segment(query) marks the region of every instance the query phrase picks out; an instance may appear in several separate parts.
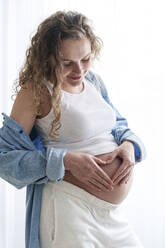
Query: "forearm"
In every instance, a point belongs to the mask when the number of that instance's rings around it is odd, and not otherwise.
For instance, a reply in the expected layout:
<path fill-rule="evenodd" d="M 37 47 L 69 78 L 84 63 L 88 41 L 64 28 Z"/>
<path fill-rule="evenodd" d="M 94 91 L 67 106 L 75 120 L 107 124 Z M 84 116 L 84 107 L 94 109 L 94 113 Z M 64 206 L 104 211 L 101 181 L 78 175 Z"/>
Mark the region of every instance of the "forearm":
<path fill-rule="evenodd" d="M 116 141 L 118 145 L 120 145 L 125 141 L 129 141 L 134 145 L 134 149 L 135 161 L 136 163 L 141 161 L 145 159 L 146 155 L 146 151 L 143 143 L 138 136 L 137 136 L 129 129 L 125 127 L 118 127 L 120 128 L 116 128 L 116 130 L 113 130 L 112 134 L 114 135 L 115 141 Z"/>
<path fill-rule="evenodd" d="M 56 181 L 61 181 L 64 176 L 64 172 L 65 172 L 63 164 L 63 156 L 65 155 L 66 151 L 62 149 L 59 151 L 50 149 L 46 152 L 36 151 L 22 151 L 24 150 L 16 151 L 11 151 L 4 153 L 0 152 L 0 177 L 8 182 L 17 188 L 21 188 L 29 184 L 36 183 L 45 183 L 49 180 Z"/>
<path fill-rule="evenodd" d="M 5 116 L 4 120 L 4 124 L 0 131 L 0 177 L 13 185 L 18 188 L 21 188 L 29 184 L 34 183 L 45 183 L 49 180 L 57 181 L 62 180 L 64 174 L 63 157 L 67 151 L 65 149 L 61 149 L 49 148 L 45 150 L 40 142 L 40 139 L 36 139 L 37 141 L 33 144 L 28 135 L 19 124 L 14 121 L 9 117 Z"/>
<path fill-rule="evenodd" d="M 1 178 L 8 182 L 17 188 L 21 188 L 38 180 L 45 177 L 46 175 L 46 158 L 45 153 L 37 151 L 31 151 L 13 150 L 15 151 L 10 151 L 3 153 L 2 151 L 0 154 L 0 174 Z"/>

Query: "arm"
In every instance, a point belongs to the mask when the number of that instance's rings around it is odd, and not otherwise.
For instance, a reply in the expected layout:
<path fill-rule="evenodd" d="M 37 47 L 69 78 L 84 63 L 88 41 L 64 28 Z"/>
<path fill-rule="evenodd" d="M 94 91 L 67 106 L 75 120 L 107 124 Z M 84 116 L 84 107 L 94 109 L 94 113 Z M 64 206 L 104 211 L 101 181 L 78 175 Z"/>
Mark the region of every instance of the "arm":
<path fill-rule="evenodd" d="M 97 75 L 97 79 L 98 79 L 101 91 L 102 96 L 105 100 L 114 110 L 116 114 L 116 125 L 114 129 L 112 130 L 112 134 L 117 144 L 120 145 L 125 141 L 127 141 L 131 142 L 134 146 L 134 148 L 135 162 L 139 162 L 146 158 L 146 151 L 144 146 L 142 142 L 139 137 L 138 137 L 128 128 L 128 124 L 126 119 L 124 117 L 123 118 L 119 112 L 113 105 L 109 98 L 108 93 L 104 84 L 104 83 L 101 78 Z"/>
<path fill-rule="evenodd" d="M 128 128 L 128 124 L 126 119 L 120 115 L 118 111 L 113 105 L 110 100 L 105 86 L 101 78 L 97 75 L 96 76 L 97 80 L 99 83 L 100 89 L 102 96 L 107 103 L 111 105 L 111 106 L 114 110 L 116 114 L 116 125 L 114 129 L 112 131 L 112 135 L 113 135 L 116 142 L 119 146 L 114 151 L 110 153 L 109 160 L 110 165 L 112 162 L 116 157 L 120 157 L 122 159 L 122 163 L 114 175 L 112 179 L 114 185 L 119 184 L 127 183 L 132 174 L 134 166 L 135 163 L 139 162 L 144 159 L 145 159 L 146 155 L 145 147 L 144 146 L 140 139 Z"/>
<path fill-rule="evenodd" d="M 60 181 L 63 177 L 65 172 L 63 162 L 63 157 L 66 153 L 66 149 L 55 149 L 53 148 L 46 151 L 42 149 L 38 139 L 37 141 L 39 150 L 36 149 L 29 136 L 23 128 L 16 122 L 9 117 L 4 114 L 4 119 L 3 126 L 0 130 L 0 177 L 19 189 L 29 184 L 36 183 L 45 183 L 49 180 L 56 181 Z"/>
<path fill-rule="evenodd" d="M 66 149 L 60 149 L 50 148 L 45 151 L 44 149 L 37 150 L 36 148 L 30 139 L 29 134 L 33 125 L 35 120 L 35 116 L 33 108 L 32 103 L 33 102 L 31 93 L 30 91 L 26 92 L 24 88 L 18 95 L 13 106 L 11 114 L 11 118 L 4 115 L 4 119 L 3 126 L 0 130 L 0 175 L 3 179 L 7 181 L 16 187 L 21 188 L 29 184 L 34 183 L 41 183 L 46 182 L 49 180 L 58 181 L 63 179 L 64 173 L 63 157 L 66 153 Z"/>

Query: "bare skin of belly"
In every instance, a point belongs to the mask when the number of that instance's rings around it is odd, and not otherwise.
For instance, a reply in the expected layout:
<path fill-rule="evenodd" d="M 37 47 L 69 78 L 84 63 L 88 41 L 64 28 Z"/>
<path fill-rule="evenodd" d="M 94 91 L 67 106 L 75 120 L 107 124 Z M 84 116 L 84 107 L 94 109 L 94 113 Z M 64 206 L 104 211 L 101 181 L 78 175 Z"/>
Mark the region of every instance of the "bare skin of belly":
<path fill-rule="evenodd" d="M 130 177 L 129 181 L 125 184 L 118 185 L 120 184 L 115 185 L 113 190 L 105 192 L 96 190 L 93 189 L 78 180 L 68 171 L 66 171 L 65 175 L 64 180 L 81 188 L 90 193 L 98 198 L 111 203 L 114 204 L 118 204 L 122 202 L 126 197 L 128 194 L 133 180 L 133 176 Z M 117 158 L 111 163 L 101 167 L 108 175 L 111 178 L 119 167 L 121 163 L 121 159 Z M 97 157 L 103 160 L 107 160 L 107 154 L 100 154 L 102 155 L 97 155 Z"/>

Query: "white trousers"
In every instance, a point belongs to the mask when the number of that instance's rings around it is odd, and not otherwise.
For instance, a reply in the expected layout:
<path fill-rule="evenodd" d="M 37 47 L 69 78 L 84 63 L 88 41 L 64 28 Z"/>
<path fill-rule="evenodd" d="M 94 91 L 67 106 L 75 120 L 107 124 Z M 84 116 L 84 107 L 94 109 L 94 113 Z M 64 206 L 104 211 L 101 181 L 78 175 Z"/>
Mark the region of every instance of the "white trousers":
<path fill-rule="evenodd" d="M 120 205 L 112 204 L 105 201 L 101 200 L 82 189 L 65 181 L 54 183 L 50 182 L 44 186 L 42 199 L 40 223 L 40 236 L 41 248 L 143 248 L 136 236 L 129 226 L 127 221 L 122 215 Z"/>

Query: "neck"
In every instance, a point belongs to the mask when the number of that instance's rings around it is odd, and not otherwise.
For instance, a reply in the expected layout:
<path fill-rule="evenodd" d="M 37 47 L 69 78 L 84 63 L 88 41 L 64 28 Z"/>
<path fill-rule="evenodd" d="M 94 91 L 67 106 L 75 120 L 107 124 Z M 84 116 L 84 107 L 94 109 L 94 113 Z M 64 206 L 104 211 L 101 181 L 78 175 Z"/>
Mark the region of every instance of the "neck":
<path fill-rule="evenodd" d="M 81 93 L 84 89 L 84 83 L 82 82 L 81 84 L 77 86 L 63 85 L 62 84 L 61 89 L 72 94 L 77 94 Z"/>

